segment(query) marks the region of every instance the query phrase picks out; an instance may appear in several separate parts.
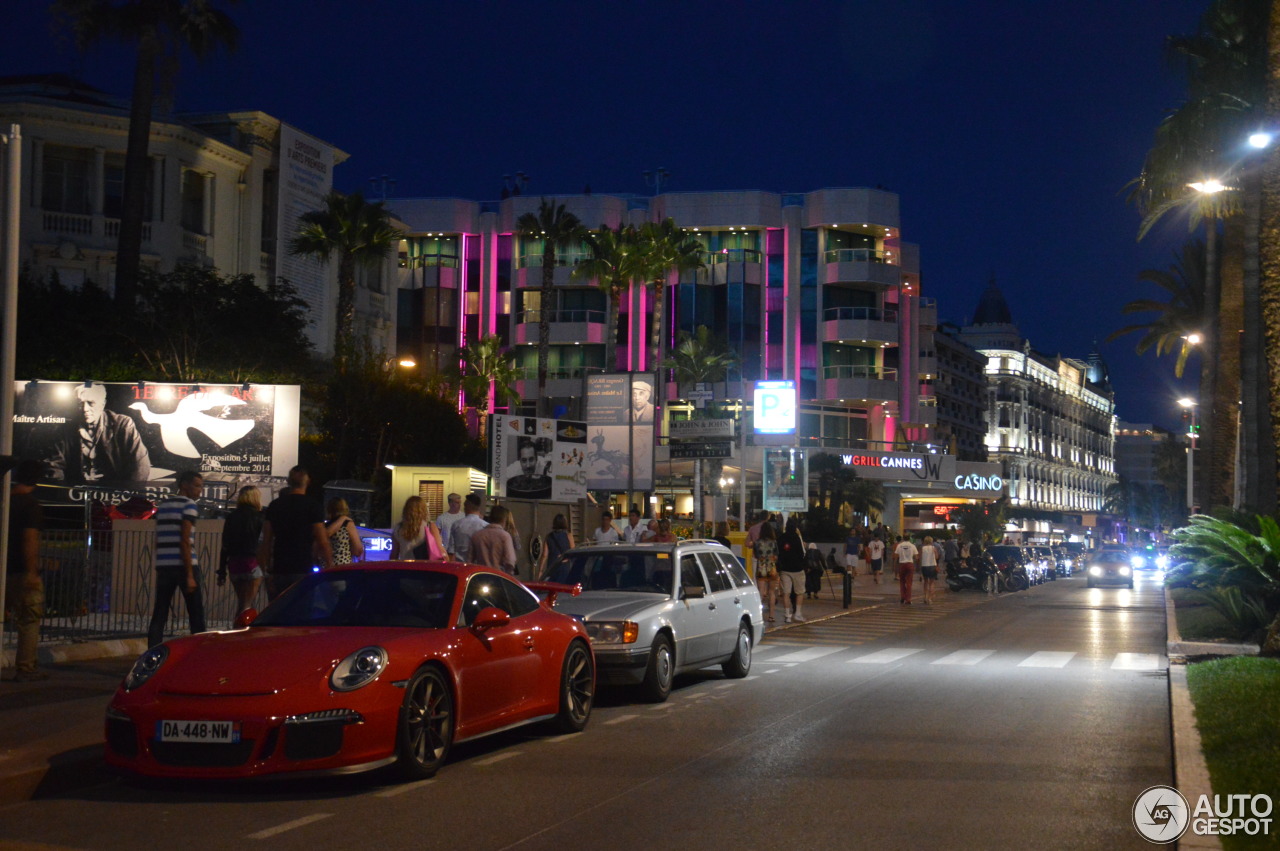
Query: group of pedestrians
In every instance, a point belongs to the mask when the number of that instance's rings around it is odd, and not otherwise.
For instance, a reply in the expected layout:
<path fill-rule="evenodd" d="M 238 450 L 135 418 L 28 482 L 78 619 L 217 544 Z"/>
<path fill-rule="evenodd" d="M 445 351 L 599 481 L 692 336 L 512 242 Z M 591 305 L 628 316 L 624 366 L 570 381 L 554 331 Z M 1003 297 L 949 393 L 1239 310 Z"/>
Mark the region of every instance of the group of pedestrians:
<path fill-rule="evenodd" d="M 825 564 L 815 549 L 805 544 L 798 519 L 792 516 L 782 525 L 774 515 L 762 511 L 756 515 L 755 522 L 747 529 L 746 546 L 751 547 L 756 581 L 766 607 L 766 621 L 775 623 L 778 598 L 783 602 L 783 623 L 804 622 L 803 600 L 816 598 L 821 575 L 825 570 Z"/>

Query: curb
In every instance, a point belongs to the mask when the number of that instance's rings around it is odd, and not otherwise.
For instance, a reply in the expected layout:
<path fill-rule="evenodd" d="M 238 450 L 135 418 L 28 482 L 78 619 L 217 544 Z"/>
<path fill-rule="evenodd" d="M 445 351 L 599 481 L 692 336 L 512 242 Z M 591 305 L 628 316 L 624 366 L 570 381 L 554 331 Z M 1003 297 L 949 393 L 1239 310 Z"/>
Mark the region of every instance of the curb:
<path fill-rule="evenodd" d="M 1258 646 L 1247 644 L 1182 640 L 1176 621 L 1176 606 L 1170 594 L 1170 590 L 1166 586 L 1164 593 L 1166 612 L 1166 628 L 1167 632 L 1166 653 L 1167 657 L 1224 656 L 1258 655 L 1260 650 Z"/>
<path fill-rule="evenodd" d="M 51 665 L 105 658 L 141 655 L 147 648 L 147 639 L 142 637 L 136 638 L 110 639 L 55 645 L 41 645 L 38 649 L 38 662 L 42 665 Z M 14 666 L 15 649 L 5 649 L 0 660 L 0 667 L 9 668 Z"/>
<path fill-rule="evenodd" d="M 1203 754 L 1201 740 L 1195 720 L 1194 708 L 1187 684 L 1186 665 L 1169 665 L 1169 686 L 1173 740 L 1174 764 L 1174 787 L 1189 799 L 1204 794 L 1213 795 L 1208 768 Z M 1220 837 L 1210 835 L 1200 836 L 1188 830 L 1178 841 L 1178 848 L 1222 849 Z"/>

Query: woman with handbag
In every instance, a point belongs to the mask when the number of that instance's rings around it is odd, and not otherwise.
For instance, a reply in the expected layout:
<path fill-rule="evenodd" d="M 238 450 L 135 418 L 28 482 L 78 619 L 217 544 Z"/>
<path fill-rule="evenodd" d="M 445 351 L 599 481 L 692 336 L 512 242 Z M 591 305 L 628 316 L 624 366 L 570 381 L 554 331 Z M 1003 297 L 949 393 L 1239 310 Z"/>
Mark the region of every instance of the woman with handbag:
<path fill-rule="evenodd" d="M 447 557 L 439 530 L 435 523 L 430 520 L 425 500 L 417 495 L 408 497 L 403 508 L 401 521 L 393 531 L 394 549 L 393 558 L 397 560 L 415 560 L 446 561 Z"/>
<path fill-rule="evenodd" d="M 540 577 L 545 577 L 548 569 L 554 565 L 561 554 L 573 548 L 575 544 L 567 518 L 564 514 L 557 514 L 553 519 L 551 532 L 546 536 L 536 573 Z"/>
<path fill-rule="evenodd" d="M 778 579 L 777 560 L 778 555 L 777 536 L 772 524 L 765 522 L 760 525 L 759 536 L 753 544 L 753 555 L 756 583 L 762 596 L 768 603 L 767 622 L 775 622 L 774 611 Z"/>
<path fill-rule="evenodd" d="M 332 498 L 326 505 L 327 518 L 326 529 L 332 554 L 333 565 L 348 564 L 363 560 L 364 550 L 355 522 L 349 517 L 349 506 L 343 498 Z"/>

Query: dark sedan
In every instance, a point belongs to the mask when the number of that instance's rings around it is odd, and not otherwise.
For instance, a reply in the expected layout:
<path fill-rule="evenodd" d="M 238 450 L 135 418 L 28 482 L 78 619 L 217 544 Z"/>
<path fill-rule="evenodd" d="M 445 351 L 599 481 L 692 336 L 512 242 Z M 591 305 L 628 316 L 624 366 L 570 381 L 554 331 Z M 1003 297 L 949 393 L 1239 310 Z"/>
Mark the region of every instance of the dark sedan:
<path fill-rule="evenodd" d="M 1090 588 L 1102 585 L 1117 585 L 1134 588 L 1133 569 L 1129 554 L 1121 550 L 1104 550 L 1090 555 L 1086 569 L 1087 583 Z"/>

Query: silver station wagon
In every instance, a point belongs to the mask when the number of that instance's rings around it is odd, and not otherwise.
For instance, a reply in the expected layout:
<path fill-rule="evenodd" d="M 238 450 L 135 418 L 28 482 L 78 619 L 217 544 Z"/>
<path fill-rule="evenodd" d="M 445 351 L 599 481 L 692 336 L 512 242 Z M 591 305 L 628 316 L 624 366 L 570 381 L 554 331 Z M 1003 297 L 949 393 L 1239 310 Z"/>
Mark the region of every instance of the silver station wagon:
<path fill-rule="evenodd" d="M 675 674 L 719 664 L 727 677 L 744 678 L 750 670 L 752 650 L 765 633 L 760 594 L 749 575 L 729 549 L 712 540 L 694 540 L 672 543 L 606 544 L 581 547 L 564 553 L 548 572 L 548 581 L 583 585 L 579 596 L 560 595 L 555 609 L 580 618 L 591 638 L 600 682 L 640 685 L 647 699 L 660 703 L 668 697 Z"/>

